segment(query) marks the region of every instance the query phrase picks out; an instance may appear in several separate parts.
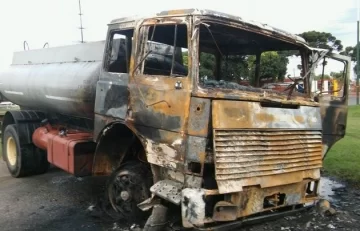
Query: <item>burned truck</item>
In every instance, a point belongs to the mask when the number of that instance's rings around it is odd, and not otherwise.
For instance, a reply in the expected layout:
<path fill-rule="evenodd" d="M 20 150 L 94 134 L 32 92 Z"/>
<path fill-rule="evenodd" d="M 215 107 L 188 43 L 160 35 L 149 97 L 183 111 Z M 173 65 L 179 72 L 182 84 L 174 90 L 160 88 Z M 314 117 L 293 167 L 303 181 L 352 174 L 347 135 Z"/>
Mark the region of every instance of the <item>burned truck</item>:
<path fill-rule="evenodd" d="M 21 110 L 5 112 L 2 130 L 3 157 L 12 176 L 17 177 L 45 173 L 50 163 L 76 176 L 108 176 L 106 198 L 113 212 L 130 221 L 140 218 L 145 219 L 145 231 L 166 224 L 170 209 L 181 216 L 181 226 L 201 230 L 233 227 L 243 222 L 298 211 L 319 198 L 320 171 L 324 157 L 334 143 L 344 137 L 346 128 L 350 58 L 324 50 L 312 48 L 301 38 L 265 24 L 245 20 L 239 17 L 209 10 L 187 9 L 161 12 L 150 17 L 119 18 L 110 23 L 105 41 L 87 43 L 67 46 L 15 52 L 11 66 L 1 73 L 0 88 L 2 96 L 21 106 Z M 262 53 L 273 52 L 294 52 L 301 61 L 301 74 L 284 90 L 270 89 L 261 84 Z M 344 68 L 341 93 L 334 97 L 325 92 L 315 93 L 311 91 L 314 69 L 330 59 L 340 62 Z M 236 77 L 229 67 L 230 62 L 237 63 L 235 57 L 255 57 L 252 75 Z M 202 60 L 205 54 L 213 60 L 210 73 L 202 73 L 202 68 L 210 63 Z M 296 90 L 301 82 L 301 91 Z"/>

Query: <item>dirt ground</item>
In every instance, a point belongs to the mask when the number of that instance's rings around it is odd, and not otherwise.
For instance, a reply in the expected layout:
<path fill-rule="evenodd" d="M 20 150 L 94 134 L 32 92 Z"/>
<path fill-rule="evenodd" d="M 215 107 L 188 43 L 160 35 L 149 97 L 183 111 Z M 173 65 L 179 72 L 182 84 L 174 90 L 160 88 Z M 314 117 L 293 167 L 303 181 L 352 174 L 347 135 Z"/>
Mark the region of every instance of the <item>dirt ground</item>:
<path fill-rule="evenodd" d="M 125 224 L 121 222 L 115 222 L 103 214 L 98 213 L 94 206 L 101 197 L 101 193 L 103 188 L 103 179 L 99 178 L 77 178 L 67 174 L 58 169 L 53 168 L 47 173 L 43 175 L 19 179 L 15 179 L 9 176 L 7 172 L 6 166 L 1 160 L 0 165 L 0 230 L 5 231 L 35 230 L 39 231 L 48 230 L 116 230 L 121 231 L 130 230 L 130 224 Z M 360 230 L 360 192 L 355 188 L 345 183 L 341 184 L 328 178 L 324 178 L 322 182 L 321 192 L 324 198 L 329 199 L 336 211 L 335 215 L 330 216 L 318 214 L 315 209 L 264 223 L 240 228 L 235 230 L 261 231 L 260 230 L 288 231 L 295 230 Z"/>

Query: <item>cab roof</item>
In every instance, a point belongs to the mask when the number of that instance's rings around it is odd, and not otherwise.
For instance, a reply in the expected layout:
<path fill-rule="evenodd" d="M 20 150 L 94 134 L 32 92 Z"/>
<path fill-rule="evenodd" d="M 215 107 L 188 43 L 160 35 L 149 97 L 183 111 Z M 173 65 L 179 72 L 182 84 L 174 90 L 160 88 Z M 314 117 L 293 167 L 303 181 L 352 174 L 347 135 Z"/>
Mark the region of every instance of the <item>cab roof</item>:
<path fill-rule="evenodd" d="M 125 17 L 112 20 L 109 24 L 117 24 L 127 22 L 136 22 L 136 21 L 148 18 L 156 17 L 179 16 L 189 15 L 206 16 L 214 17 L 218 18 L 242 23 L 265 30 L 274 34 L 277 34 L 288 38 L 294 40 L 294 42 L 303 44 L 308 45 L 306 41 L 301 37 L 291 33 L 275 27 L 269 26 L 268 24 L 254 21 L 250 20 L 246 20 L 238 16 L 212 10 L 204 9 L 176 9 L 172 10 L 162 11 L 154 15 L 143 16 L 139 16 Z"/>

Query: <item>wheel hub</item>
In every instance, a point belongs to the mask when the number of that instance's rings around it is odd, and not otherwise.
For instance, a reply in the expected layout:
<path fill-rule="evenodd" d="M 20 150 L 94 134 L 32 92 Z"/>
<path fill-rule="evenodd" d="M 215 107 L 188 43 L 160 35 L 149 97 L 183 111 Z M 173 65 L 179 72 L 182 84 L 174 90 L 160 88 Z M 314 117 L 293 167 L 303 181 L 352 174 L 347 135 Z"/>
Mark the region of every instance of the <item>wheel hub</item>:
<path fill-rule="evenodd" d="M 115 172 L 109 183 L 108 189 L 108 196 L 111 206 L 116 212 L 121 214 L 125 217 L 134 218 L 132 214 L 138 213 L 139 207 L 138 209 L 137 205 L 145 200 L 150 196 L 147 185 L 140 169 L 139 173 L 139 168 L 133 167 L 127 167 L 129 168 L 120 169 Z"/>
<path fill-rule="evenodd" d="M 17 156 L 16 143 L 13 137 L 9 137 L 7 140 L 6 147 L 6 154 L 9 164 L 13 166 L 15 165 L 17 160 Z"/>
<path fill-rule="evenodd" d="M 128 200 L 130 196 L 128 192 L 126 191 L 122 191 L 120 194 L 120 196 L 123 201 L 127 201 Z"/>

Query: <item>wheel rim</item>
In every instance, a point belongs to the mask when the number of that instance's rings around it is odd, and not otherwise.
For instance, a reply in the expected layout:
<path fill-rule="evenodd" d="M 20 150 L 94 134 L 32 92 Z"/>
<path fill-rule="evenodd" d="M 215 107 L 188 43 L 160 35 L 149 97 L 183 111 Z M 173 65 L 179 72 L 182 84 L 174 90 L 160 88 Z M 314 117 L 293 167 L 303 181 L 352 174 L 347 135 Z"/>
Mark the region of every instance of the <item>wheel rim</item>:
<path fill-rule="evenodd" d="M 109 200 L 111 205 L 115 211 L 121 214 L 126 218 L 130 218 L 134 219 L 134 214 L 140 212 L 136 205 L 138 204 L 146 199 L 150 196 L 147 192 L 146 187 L 143 180 L 140 175 L 135 172 L 124 171 L 120 171 L 116 173 L 109 186 L 108 191 Z"/>
<path fill-rule="evenodd" d="M 13 166 L 15 165 L 17 160 L 17 156 L 16 143 L 13 137 L 9 137 L 7 140 L 6 149 L 7 161 L 8 159 L 9 164 Z"/>

